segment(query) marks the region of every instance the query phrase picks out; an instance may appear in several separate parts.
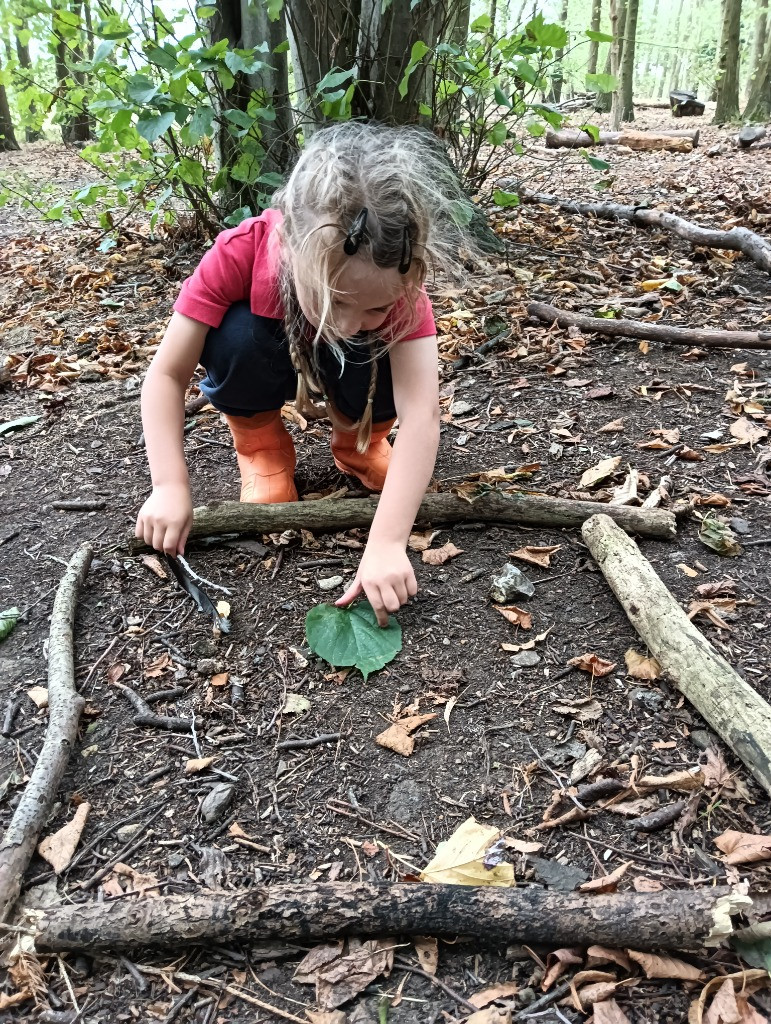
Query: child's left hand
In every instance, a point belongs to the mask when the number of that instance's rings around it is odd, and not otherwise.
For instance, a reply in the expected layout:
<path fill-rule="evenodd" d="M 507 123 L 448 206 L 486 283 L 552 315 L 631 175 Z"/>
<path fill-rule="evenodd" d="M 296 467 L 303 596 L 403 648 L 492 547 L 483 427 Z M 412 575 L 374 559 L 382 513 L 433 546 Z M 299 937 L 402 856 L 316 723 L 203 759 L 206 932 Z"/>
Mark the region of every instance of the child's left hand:
<path fill-rule="evenodd" d="M 334 604 L 339 607 L 348 607 L 363 591 L 372 606 L 379 626 L 384 627 L 388 625 L 389 613 L 394 613 L 417 593 L 418 587 L 413 568 L 403 547 L 397 544 L 387 544 L 366 548 L 353 583 Z"/>

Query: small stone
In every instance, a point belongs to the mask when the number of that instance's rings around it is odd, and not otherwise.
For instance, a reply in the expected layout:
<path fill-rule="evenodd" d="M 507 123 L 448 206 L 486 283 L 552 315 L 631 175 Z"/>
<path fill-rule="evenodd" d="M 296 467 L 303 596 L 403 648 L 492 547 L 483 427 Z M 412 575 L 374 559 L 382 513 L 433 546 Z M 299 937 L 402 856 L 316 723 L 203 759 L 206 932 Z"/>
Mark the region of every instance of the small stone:
<path fill-rule="evenodd" d="M 475 408 L 473 404 L 463 400 L 460 400 L 453 402 L 450 408 L 450 412 L 453 417 L 462 416 L 472 412 Z"/>
<path fill-rule="evenodd" d="M 517 999 L 522 1006 L 528 1006 L 536 1000 L 536 993 L 534 989 L 530 987 L 527 987 L 520 990 L 517 994 Z"/>
<path fill-rule="evenodd" d="M 729 520 L 729 524 L 736 534 L 745 535 L 750 532 L 750 523 L 744 519 L 737 517 L 733 517 Z"/>
<path fill-rule="evenodd" d="M 719 441 L 724 435 L 724 430 L 720 429 L 716 429 L 711 431 L 703 433 L 699 436 L 703 439 L 714 441 Z"/>
<path fill-rule="evenodd" d="M 528 860 L 534 867 L 536 878 L 550 889 L 565 892 L 573 891 L 580 884 L 588 879 L 588 874 L 580 868 L 570 864 L 564 865 L 558 862 L 528 854 Z"/>
<path fill-rule="evenodd" d="M 201 658 L 197 661 L 196 668 L 197 672 L 202 675 L 211 676 L 215 675 L 222 671 L 221 663 L 217 659 L 211 658 Z"/>
<path fill-rule="evenodd" d="M 202 800 L 200 804 L 200 813 L 206 823 L 210 823 L 218 819 L 227 808 L 232 800 L 235 789 L 233 785 L 225 783 L 217 783 Z"/>
<path fill-rule="evenodd" d="M 515 667 L 520 668 L 535 667 L 541 660 L 540 656 L 533 650 L 525 650 L 512 655 L 510 659 L 510 664 Z"/>
<path fill-rule="evenodd" d="M 125 840 L 129 838 L 134 834 L 142 827 L 141 823 L 131 823 L 133 824 L 128 824 L 121 827 L 116 831 L 116 837 L 120 840 Z"/>
<path fill-rule="evenodd" d="M 694 745 L 701 750 L 705 750 L 714 743 L 714 738 L 707 730 L 698 729 L 691 731 L 690 738 Z"/>
<path fill-rule="evenodd" d="M 425 790 L 411 779 L 405 779 L 394 786 L 389 797 L 386 807 L 386 815 L 392 819 L 400 822 L 409 823 L 415 820 L 425 803 Z"/>
<path fill-rule="evenodd" d="M 344 582 L 344 578 L 340 575 L 336 575 L 331 577 L 323 579 L 319 579 L 317 582 L 320 589 L 327 591 L 332 590 L 339 586 Z"/>
<path fill-rule="evenodd" d="M 660 710 L 664 700 L 664 695 L 658 691 L 647 689 L 643 687 L 636 687 L 629 691 L 629 700 L 651 713 L 654 713 Z"/>
<path fill-rule="evenodd" d="M 490 598 L 496 603 L 506 605 L 518 597 L 530 597 L 534 595 L 535 588 L 532 582 L 515 565 L 507 564 L 498 575 L 493 577 L 490 592 Z"/>
<path fill-rule="evenodd" d="M 587 753 L 587 746 L 583 742 L 573 739 L 565 743 L 549 747 L 543 753 L 543 759 L 547 761 L 552 767 L 558 768 L 562 768 L 582 758 Z"/>

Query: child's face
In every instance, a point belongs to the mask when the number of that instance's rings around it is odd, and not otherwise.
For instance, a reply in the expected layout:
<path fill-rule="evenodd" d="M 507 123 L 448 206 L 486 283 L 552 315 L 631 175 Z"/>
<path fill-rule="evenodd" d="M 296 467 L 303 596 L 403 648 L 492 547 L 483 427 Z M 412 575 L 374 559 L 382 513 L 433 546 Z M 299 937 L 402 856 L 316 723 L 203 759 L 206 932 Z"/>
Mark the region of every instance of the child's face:
<path fill-rule="evenodd" d="M 404 293 L 404 279 L 396 268 L 380 269 L 369 261 L 352 257 L 347 260 L 339 281 L 337 293 L 333 299 L 331 315 L 332 323 L 325 327 L 324 334 L 340 339 L 350 338 L 359 333 L 376 330 L 381 326 L 397 301 Z M 303 285 L 302 274 L 296 273 L 295 278 L 298 301 L 305 316 L 311 325 L 318 329 L 321 310 L 315 308 L 313 297 Z"/>

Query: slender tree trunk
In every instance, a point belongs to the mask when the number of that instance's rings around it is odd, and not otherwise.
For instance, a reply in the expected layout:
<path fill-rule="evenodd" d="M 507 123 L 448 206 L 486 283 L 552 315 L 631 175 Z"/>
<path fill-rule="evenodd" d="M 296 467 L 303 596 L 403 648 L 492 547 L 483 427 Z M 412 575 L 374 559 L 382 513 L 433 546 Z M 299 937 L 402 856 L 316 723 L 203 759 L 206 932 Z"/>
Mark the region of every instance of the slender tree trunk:
<path fill-rule="evenodd" d="M 623 54 L 623 39 L 625 27 L 626 7 L 625 0 L 611 0 L 610 14 L 611 20 L 611 33 L 614 37 L 614 42 L 610 44 L 604 69 L 605 75 L 614 74 L 618 77 L 618 70 Z M 612 93 L 600 93 L 595 104 L 595 111 L 607 113 L 612 110 L 613 100 L 618 92 L 618 88 Z M 613 71 L 614 59 L 616 63 L 616 70 Z M 614 126 L 614 130 L 618 130 L 618 122 Z"/>
<path fill-rule="evenodd" d="M 688 82 L 685 75 L 691 44 L 692 35 L 694 27 L 694 18 L 696 10 L 696 5 L 692 2 L 689 8 L 684 34 L 684 44 L 681 48 L 674 64 L 674 74 L 671 88 L 676 90 L 688 88 Z"/>
<path fill-rule="evenodd" d="M 625 38 L 621 78 L 621 86 L 622 102 L 621 119 L 626 122 L 634 121 L 634 92 L 635 58 L 637 24 L 639 8 L 639 0 L 628 0 L 625 27 Z"/>
<path fill-rule="evenodd" d="M 739 115 L 739 83 L 741 8 L 741 0 L 723 0 L 723 18 L 717 74 L 716 110 L 713 123 L 720 124 L 736 119 Z"/>
<path fill-rule="evenodd" d="M 751 82 L 749 95 L 743 117 L 745 121 L 763 122 L 771 120 L 771 35 L 766 40 L 765 50 L 761 60 L 757 65 Z"/>
<path fill-rule="evenodd" d="M 596 74 L 598 61 L 599 45 L 598 41 L 590 40 L 587 68 L 587 74 Z M 600 32 L 602 8 L 602 0 L 592 0 L 592 4 L 590 28 L 593 32 Z"/>
<path fill-rule="evenodd" d="M 289 33 L 294 79 L 296 91 L 295 104 L 300 109 L 307 131 L 311 131 L 313 124 L 322 121 L 322 115 L 313 97 L 315 87 L 333 68 L 348 69 L 354 66 L 359 36 L 359 22 L 367 25 L 362 29 L 368 37 L 376 38 L 380 28 L 380 16 L 375 17 L 371 3 L 334 4 L 319 0 L 287 0 L 284 6 Z"/>
<path fill-rule="evenodd" d="M 669 92 L 674 86 L 673 80 L 673 75 L 677 58 L 677 49 L 674 46 L 667 51 L 666 57 L 663 63 L 663 71 L 657 95 L 659 99 Z M 676 17 L 674 33 L 672 37 L 675 46 L 680 43 L 680 29 L 684 5 L 684 0 L 680 0 Z"/>
<path fill-rule="evenodd" d="M 561 98 L 563 82 L 564 82 L 563 60 L 565 51 L 563 47 L 556 51 L 554 56 L 555 68 L 553 75 L 551 77 L 551 88 L 549 98 L 551 102 L 558 104 Z M 559 22 L 565 28 L 567 27 L 568 11 L 568 4 L 569 0 L 562 0 Z"/>
<path fill-rule="evenodd" d="M 496 32 L 497 6 L 497 0 L 490 0 L 489 11 L 490 22 L 491 22 L 490 34 L 495 38 Z"/>
<path fill-rule="evenodd" d="M 64 141 L 72 143 L 85 143 L 91 138 L 91 119 L 86 108 L 87 102 L 85 98 L 79 103 L 80 109 L 74 113 L 69 123 L 67 134 Z M 82 45 L 83 35 L 80 33 L 72 45 L 71 62 L 76 64 L 83 61 L 83 52 Z M 87 84 L 86 74 L 82 71 L 72 71 L 70 73 L 77 86 L 85 92 Z M 71 11 L 79 17 L 83 17 L 82 9 L 83 5 L 82 0 L 72 0 Z"/>
<path fill-rule="evenodd" d="M 458 0 L 454 7 L 454 11 L 450 22 L 449 41 L 454 44 L 460 46 L 464 46 L 468 37 L 470 18 L 470 0 Z"/>
<path fill-rule="evenodd" d="M 645 51 L 645 57 L 642 66 L 640 76 L 640 90 L 643 95 L 647 96 L 651 94 L 652 90 L 649 86 L 648 78 L 654 59 L 657 59 L 658 49 L 654 46 L 648 46 Z M 657 20 L 658 16 L 659 0 L 654 0 L 654 4 L 649 23 L 646 21 L 646 25 L 645 32 L 649 38 L 657 38 L 659 29 Z"/>
<path fill-rule="evenodd" d="M 32 75 L 32 64 L 29 47 L 28 43 L 22 43 L 17 33 L 15 39 L 16 56 L 20 67 L 24 73 L 21 77 L 21 81 L 18 83 L 20 89 L 24 89 L 29 86 Z M 38 141 L 41 137 L 41 131 L 33 127 L 25 127 L 25 137 L 27 142 L 33 142 Z M 29 104 L 29 114 L 33 119 L 38 111 L 35 103 L 31 101 Z"/>
<path fill-rule="evenodd" d="M 4 85 L 0 84 L 0 151 L 6 151 L 19 150 L 20 147 L 16 139 L 15 132 L 6 90 Z M 0 65 L 0 72 L 2 68 Z"/>

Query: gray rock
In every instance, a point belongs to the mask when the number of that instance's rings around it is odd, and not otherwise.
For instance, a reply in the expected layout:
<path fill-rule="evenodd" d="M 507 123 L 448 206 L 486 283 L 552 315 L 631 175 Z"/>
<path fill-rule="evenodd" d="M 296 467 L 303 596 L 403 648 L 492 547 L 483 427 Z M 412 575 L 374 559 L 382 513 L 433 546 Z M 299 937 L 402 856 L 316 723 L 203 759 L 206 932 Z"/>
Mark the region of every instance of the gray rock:
<path fill-rule="evenodd" d="M 394 786 L 389 797 L 386 807 L 386 815 L 394 820 L 405 823 L 409 823 L 413 821 L 425 804 L 426 796 L 424 789 L 414 781 L 410 779 L 405 779 Z"/>
<path fill-rule="evenodd" d="M 661 692 L 641 687 L 636 687 L 629 691 L 629 698 L 631 702 L 637 705 L 650 713 L 654 713 L 660 710 L 664 701 L 664 696 Z"/>
<path fill-rule="evenodd" d="M 200 813 L 205 822 L 210 823 L 222 816 L 232 800 L 235 789 L 233 785 L 221 782 L 216 784 L 202 800 L 200 804 Z"/>
<path fill-rule="evenodd" d="M 571 892 L 580 884 L 588 879 L 588 874 L 581 869 L 573 865 L 564 865 L 557 861 L 553 861 L 528 854 L 528 861 L 533 865 L 537 879 L 551 889 L 564 892 Z"/>
<path fill-rule="evenodd" d="M 532 582 L 515 566 L 511 564 L 506 564 L 500 573 L 493 577 L 490 592 L 490 597 L 495 603 L 506 604 L 517 598 L 534 596 L 535 588 Z"/>
<path fill-rule="evenodd" d="M 327 591 L 332 590 L 339 586 L 344 582 L 344 578 L 340 575 L 336 575 L 331 577 L 323 579 L 319 579 L 317 582 L 320 589 Z"/>
<path fill-rule="evenodd" d="M 134 834 L 142 827 L 141 823 L 132 823 L 120 827 L 116 832 L 116 837 L 120 840 L 124 841 L 129 838 Z"/>
<path fill-rule="evenodd" d="M 533 667 L 538 664 L 541 660 L 540 656 L 533 650 L 526 650 L 513 654 L 510 659 L 510 665 L 519 668 Z"/>
<path fill-rule="evenodd" d="M 698 729 L 691 731 L 690 738 L 694 745 L 701 750 L 705 750 L 714 743 L 714 738 L 707 730 Z"/>
<path fill-rule="evenodd" d="M 739 517 L 733 517 L 729 520 L 729 524 L 736 534 L 745 535 L 749 533 L 751 528 L 749 522 Z"/>
<path fill-rule="evenodd" d="M 573 739 L 565 743 L 549 747 L 543 752 L 542 756 L 552 767 L 561 768 L 573 763 L 583 757 L 587 751 L 587 746 L 583 742 Z"/>
<path fill-rule="evenodd" d="M 474 410 L 475 406 L 467 401 L 462 400 L 458 400 L 453 402 L 450 408 L 450 412 L 453 417 L 466 415 Z"/>

